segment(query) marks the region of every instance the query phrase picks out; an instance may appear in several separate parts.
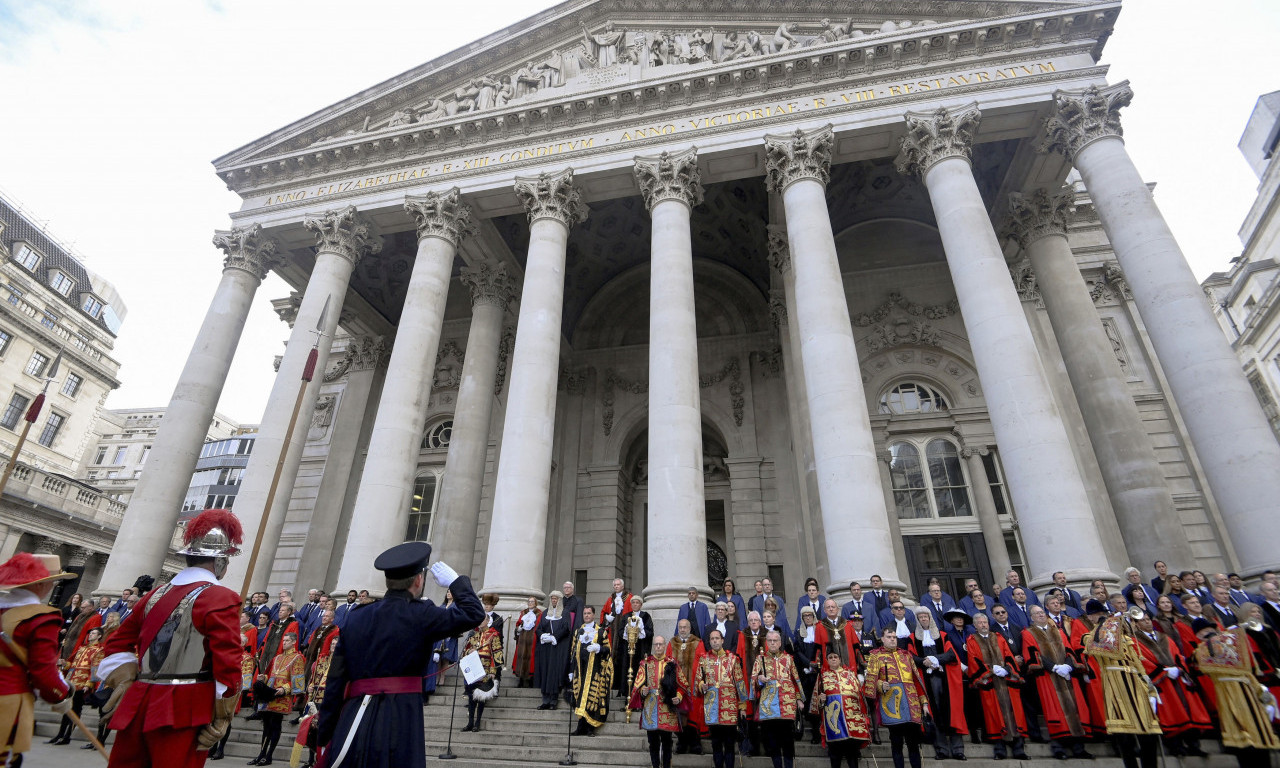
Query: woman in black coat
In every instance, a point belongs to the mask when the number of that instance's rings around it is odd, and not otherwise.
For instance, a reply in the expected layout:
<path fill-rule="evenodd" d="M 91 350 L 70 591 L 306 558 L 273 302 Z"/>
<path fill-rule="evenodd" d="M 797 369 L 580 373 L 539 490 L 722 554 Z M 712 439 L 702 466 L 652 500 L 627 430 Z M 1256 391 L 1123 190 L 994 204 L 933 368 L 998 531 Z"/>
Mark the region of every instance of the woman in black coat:
<path fill-rule="evenodd" d="M 570 656 L 572 628 L 570 619 L 563 611 L 563 593 L 554 590 L 549 596 L 547 608 L 533 630 L 535 641 L 533 682 L 542 692 L 542 702 L 538 710 L 557 709 L 558 696 L 566 677 L 566 671 Z"/>
<path fill-rule="evenodd" d="M 810 701 L 822 664 L 822 646 L 817 644 L 815 636 L 816 616 L 810 606 L 803 606 L 800 611 L 801 623 L 797 630 L 794 647 L 795 665 L 798 671 L 803 691 L 803 701 L 799 702 L 802 707 L 801 711 L 805 713 L 804 718 L 797 718 L 798 738 L 803 732 L 803 721 L 808 719 L 812 735 L 811 740 L 815 745 L 821 741 L 821 730 L 818 715 L 810 714 Z"/>

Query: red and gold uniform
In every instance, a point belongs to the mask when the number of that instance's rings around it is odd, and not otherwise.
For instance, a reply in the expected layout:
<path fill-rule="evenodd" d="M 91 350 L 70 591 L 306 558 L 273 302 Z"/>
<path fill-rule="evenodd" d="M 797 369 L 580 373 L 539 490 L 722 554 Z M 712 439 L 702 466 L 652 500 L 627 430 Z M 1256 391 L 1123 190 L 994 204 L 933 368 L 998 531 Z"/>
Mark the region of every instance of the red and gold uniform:
<path fill-rule="evenodd" d="M 67 683 L 74 689 L 87 692 L 93 689 L 92 676 L 103 657 L 103 645 L 95 643 L 81 647 L 73 656 L 66 674 Z"/>
<path fill-rule="evenodd" d="M 857 671 L 864 668 L 864 661 L 861 655 L 861 643 L 851 624 L 838 616 L 835 622 L 825 618 L 815 625 L 814 640 L 821 650 L 821 671 L 827 670 L 827 654 L 834 648 L 839 652 L 843 666 Z"/>
<path fill-rule="evenodd" d="M 792 656 L 782 652 L 775 654 L 766 651 L 755 659 L 752 670 L 751 679 L 757 688 L 756 713 L 756 720 L 768 720 L 773 719 L 796 720 L 801 692 L 800 681 Z M 761 675 L 766 678 L 763 686 L 758 682 Z"/>
<path fill-rule="evenodd" d="M 304 656 L 295 650 L 286 650 L 274 658 L 267 673 L 266 684 L 277 691 L 282 689 L 289 692 L 284 695 L 278 695 L 264 706 L 267 711 L 281 713 L 292 712 L 296 697 L 306 691 L 306 666 Z"/>
<path fill-rule="evenodd" d="M 968 654 L 968 677 L 971 685 L 978 693 L 984 717 L 983 733 L 989 741 L 1011 741 L 1026 735 L 1027 727 L 1020 694 L 1015 686 L 1022 683 L 1012 652 L 1003 636 L 993 632 L 984 636 L 977 632 L 966 639 Z M 1005 669 L 1008 674 L 1001 678 L 991 669 L 995 665 Z"/>
<path fill-rule="evenodd" d="M 1190 683 L 1187 663 L 1170 638 L 1160 633 L 1136 632 L 1137 648 L 1144 671 L 1160 692 L 1160 703 L 1156 710 L 1161 729 L 1166 736 L 1175 736 L 1190 730 L 1208 730 L 1212 724 L 1206 708 L 1197 692 L 1189 688 Z M 1171 678 L 1166 670 L 1170 668 L 1176 669 L 1177 679 Z"/>
<path fill-rule="evenodd" d="M 903 683 L 905 688 L 905 702 L 907 709 L 901 713 L 904 719 L 908 719 L 918 724 L 922 724 L 926 701 L 924 684 L 918 669 L 910 652 L 902 647 L 891 649 L 881 647 L 868 654 L 863 695 L 869 699 L 876 699 L 880 697 L 879 682 Z"/>
<path fill-rule="evenodd" d="M 1105 726 L 1108 734 L 1157 735 L 1161 733 L 1160 725 L 1150 705 L 1151 688 L 1142 678 L 1142 664 L 1130 627 L 1130 620 L 1123 616 L 1114 615 L 1104 619 L 1084 641 L 1083 651 L 1098 660 L 1105 697 Z"/>
<path fill-rule="evenodd" d="M 241 638 L 242 648 L 240 665 L 241 673 L 241 692 L 247 692 L 252 690 L 254 681 L 256 677 L 256 658 L 253 650 L 256 645 L 256 630 L 242 628 Z"/>
<path fill-rule="evenodd" d="M 823 743 L 850 740 L 864 744 L 870 741 L 870 724 L 863 702 L 863 692 L 855 671 L 847 667 L 836 670 L 828 668 L 819 675 L 810 704 L 810 713 L 822 715 L 823 729 Z"/>
<path fill-rule="evenodd" d="M 640 728 L 649 731 L 660 730 L 675 733 L 680 731 L 678 708 L 689 681 L 676 663 L 676 680 L 678 689 L 676 707 L 669 706 L 663 699 L 660 687 L 668 666 L 674 663 L 665 657 L 659 658 L 649 654 L 641 662 L 636 672 L 630 697 L 629 708 L 640 712 Z M 647 694 L 641 694 L 644 688 L 649 688 Z"/>
<path fill-rule="evenodd" d="M 473 651 L 477 652 L 485 670 L 486 674 L 493 675 L 504 665 L 504 654 L 501 637 L 497 630 L 490 626 L 485 626 L 478 629 L 467 639 L 462 656 L 465 656 Z"/>
<path fill-rule="evenodd" d="M 1255 749 L 1280 750 L 1280 742 L 1272 728 L 1265 709 L 1267 705 L 1255 677 L 1255 662 L 1249 646 L 1249 639 L 1242 627 L 1234 627 L 1207 639 L 1195 650 L 1196 663 L 1204 676 L 1200 679 L 1211 684 L 1217 701 L 1222 745 L 1230 749 Z"/>
<path fill-rule="evenodd" d="M 741 663 L 736 655 L 722 649 L 718 651 L 708 651 L 700 658 L 694 681 L 694 688 L 702 693 L 704 722 L 709 726 L 722 725 L 737 725 L 739 716 L 746 714 L 746 690 Z"/>

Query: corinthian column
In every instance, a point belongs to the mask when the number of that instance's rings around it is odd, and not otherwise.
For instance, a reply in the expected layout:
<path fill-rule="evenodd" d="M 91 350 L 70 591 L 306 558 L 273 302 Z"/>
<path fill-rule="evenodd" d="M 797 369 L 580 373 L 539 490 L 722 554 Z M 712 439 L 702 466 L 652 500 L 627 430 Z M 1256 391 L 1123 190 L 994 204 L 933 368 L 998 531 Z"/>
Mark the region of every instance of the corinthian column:
<path fill-rule="evenodd" d="M 973 175 L 969 154 L 981 116 L 976 105 L 906 116 L 907 128 L 896 163 L 900 173 L 921 175 L 928 190 L 990 416 L 1029 555 L 1033 585 L 1048 583 L 1054 570 L 1065 570 L 1070 582 L 1079 583 L 1098 578 L 1114 581 L 1104 554 L 1101 538 L 1061 415 L 1055 403 L 1027 321 Z"/>
<path fill-rule="evenodd" d="M 460 201 L 460 192 L 455 188 L 446 192 L 406 197 L 405 210 L 417 218 L 418 248 L 369 444 L 367 461 L 362 474 L 339 577 L 339 583 L 381 585 L 380 572 L 373 568 L 375 558 L 386 549 L 405 540 L 409 508 L 441 331 L 452 268 L 460 240 L 471 231 L 471 208 Z"/>
<path fill-rule="evenodd" d="M 788 315 L 796 323 L 811 421 L 813 447 L 830 580 L 827 594 L 845 592 L 851 581 L 879 573 L 887 584 L 902 586 L 897 567 L 856 349 L 825 196 L 834 133 L 830 127 L 783 136 L 766 136 L 766 181 L 769 191 L 779 193 L 783 200 L 794 279 L 794 300 L 788 307 Z"/>
<path fill-rule="evenodd" d="M 295 430 L 287 446 L 285 440 L 309 352 L 318 340 L 315 331 L 318 324 L 324 336 L 319 338 L 316 371 L 326 370 L 331 346 L 352 271 L 365 254 L 381 252 L 381 244 L 376 233 L 352 205 L 342 209 L 304 217 L 303 225 L 317 234 L 317 254 L 270 396 L 234 508 L 243 523 L 247 544 L 253 542 L 260 526 L 265 526 L 262 546 L 253 574 L 247 574 L 249 555 L 232 559 L 224 583 L 238 589 L 243 583 L 257 590 L 264 589 L 270 573 L 306 437 L 306 429 Z M 297 423 L 306 425 L 311 419 L 323 376 L 316 376 L 305 390 Z M 265 509 L 277 463 L 283 459 L 283 467 L 270 509 Z"/>
<path fill-rule="evenodd" d="M 1010 196 L 1011 229 L 1030 261 L 1090 437 L 1131 561 L 1144 564 L 1160 560 L 1190 564 L 1195 560 L 1150 439 L 1142 425 L 1140 415 L 1067 240 L 1067 223 L 1074 210 L 1074 191 L 1067 187 L 1052 191 L 1039 189 L 1026 196 L 1015 193 Z"/>
<path fill-rule="evenodd" d="M 1241 571 L 1249 575 L 1280 568 L 1280 554 L 1272 537 L 1257 535 L 1273 526 L 1275 501 L 1267 480 L 1280 475 L 1280 447 L 1238 361 L 1213 316 L 1196 279 L 1124 145 L 1118 111 L 1130 103 L 1133 94 L 1126 81 L 1103 89 L 1095 86 L 1080 92 L 1060 92 L 1055 95 L 1056 113 L 1045 122 L 1048 137 L 1040 150 L 1060 152 L 1079 170 L 1127 280 L 1232 541 Z"/>
<path fill-rule="evenodd" d="M 568 234 L 572 224 L 585 220 L 588 210 L 572 180 L 572 168 L 559 173 L 515 178 L 515 193 L 529 214 L 530 236 L 516 337 L 510 372 L 504 426 L 485 567 L 485 591 L 500 594 L 504 608 L 522 606 L 529 596 L 544 597 L 538 585 L 542 584 L 553 441 Z"/>
<path fill-rule="evenodd" d="M 690 220 L 693 209 L 703 198 L 695 147 L 677 153 L 635 158 L 634 173 L 651 219 L 651 264 L 648 435 L 648 529 L 647 562 L 650 566 L 644 593 L 651 611 L 675 614 L 692 584 L 706 590 L 706 534 L 698 358 Z"/>
<path fill-rule="evenodd" d="M 504 316 L 514 288 L 502 263 L 483 263 L 462 269 L 461 279 L 471 290 L 472 314 L 439 502 L 439 510 L 434 527 L 434 557 L 468 574 L 472 568 L 487 457 Z"/>
<path fill-rule="evenodd" d="M 263 236 L 259 224 L 248 227 L 216 232 L 212 243 L 224 252 L 224 271 L 165 412 L 165 417 L 124 517 L 102 579 L 102 587 L 117 594 L 143 573 L 158 574 L 163 564 L 199 454 L 206 437 L 256 291 L 270 269 L 285 255 L 276 240 Z"/>

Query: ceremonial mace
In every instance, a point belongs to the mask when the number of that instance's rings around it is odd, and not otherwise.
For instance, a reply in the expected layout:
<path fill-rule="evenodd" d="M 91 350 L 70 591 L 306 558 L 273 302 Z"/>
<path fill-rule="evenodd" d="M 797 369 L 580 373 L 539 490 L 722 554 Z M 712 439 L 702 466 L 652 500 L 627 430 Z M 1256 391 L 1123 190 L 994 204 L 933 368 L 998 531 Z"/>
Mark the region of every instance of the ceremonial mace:
<path fill-rule="evenodd" d="M 21 450 L 27 438 L 31 427 L 38 418 L 46 398 L 46 394 L 49 383 L 57 377 L 62 353 L 61 347 L 46 375 L 40 377 L 44 382 L 41 392 L 30 405 L 24 418 L 25 423 L 10 457 L 0 478 L 0 494 L 2 494 L 14 469 Z"/>
<path fill-rule="evenodd" d="M 308 386 L 313 378 L 318 359 L 318 346 L 327 335 L 324 330 L 332 296 L 327 296 L 315 328 L 312 332 L 316 337 L 315 343 L 309 352 L 302 375 L 297 396 L 281 448 L 249 560 L 240 596 L 242 602 L 248 598 L 250 587 L 263 539 L 267 522 L 278 488 L 292 437 Z"/>
<path fill-rule="evenodd" d="M 627 656 L 627 688 L 624 696 L 627 703 L 625 707 L 626 721 L 629 725 L 631 719 L 630 696 L 634 675 L 633 660 L 640 630 L 639 626 L 631 623 L 631 619 L 628 619 L 625 632 L 628 651 Z M 638 615 L 633 613 L 631 618 L 638 618 Z"/>

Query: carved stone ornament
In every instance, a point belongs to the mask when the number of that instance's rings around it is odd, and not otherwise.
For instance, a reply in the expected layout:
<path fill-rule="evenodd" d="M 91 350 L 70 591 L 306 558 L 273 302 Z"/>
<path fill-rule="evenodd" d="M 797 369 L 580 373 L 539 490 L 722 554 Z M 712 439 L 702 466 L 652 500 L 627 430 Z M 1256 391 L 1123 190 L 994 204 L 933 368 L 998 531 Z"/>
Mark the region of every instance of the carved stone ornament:
<path fill-rule="evenodd" d="M 1130 104 L 1134 95 L 1126 80 L 1117 84 L 1103 88 L 1092 86 L 1082 91 L 1060 91 L 1054 94 L 1055 112 L 1044 121 L 1046 137 L 1038 149 L 1041 153 L 1058 152 L 1073 164 L 1080 150 L 1095 140 L 1109 136 L 1122 137 L 1123 131 L 1120 122 L 1119 110 Z"/>
<path fill-rule="evenodd" d="M 470 288 L 473 305 L 484 304 L 494 305 L 504 310 L 514 294 L 514 287 L 507 273 L 505 263 L 487 263 L 462 268 L 459 279 Z"/>
<path fill-rule="evenodd" d="M 463 366 L 465 359 L 465 353 L 454 340 L 446 340 L 441 345 L 436 358 L 436 362 L 433 374 L 432 390 L 451 389 L 458 389 L 461 383 Z"/>
<path fill-rule="evenodd" d="M 791 260 L 788 235 L 784 225 L 771 224 L 767 226 L 768 238 L 768 258 L 771 267 L 781 273 L 786 274 L 791 268 Z"/>
<path fill-rule="evenodd" d="M 1044 307 L 1036 278 L 1029 260 L 1025 259 L 1017 263 L 1010 265 L 1010 274 L 1021 302 L 1035 302 L 1038 307 Z"/>
<path fill-rule="evenodd" d="M 428 237 L 435 237 L 446 240 L 456 248 L 464 237 L 472 233 L 474 229 L 470 206 L 460 201 L 460 191 L 456 187 L 445 192 L 429 192 L 423 195 L 414 195 L 406 196 L 404 207 L 406 211 L 414 216 L 416 221 L 418 239 L 422 240 Z"/>
<path fill-rule="evenodd" d="M 784 291 L 777 288 L 772 288 L 769 293 L 769 302 L 768 307 L 771 320 L 774 327 L 778 328 L 788 323 L 788 317 Z"/>
<path fill-rule="evenodd" d="M 1021 248 L 1025 249 L 1038 240 L 1053 235 L 1066 236 L 1067 226 L 1075 212 L 1075 192 L 1069 187 L 1059 187 L 1053 190 L 1041 187 L 1026 195 L 1016 192 L 1009 195 L 1009 217 L 1006 230 L 1018 241 Z"/>
<path fill-rule="evenodd" d="M 229 231 L 216 230 L 212 241 L 215 246 L 224 252 L 224 271 L 228 269 L 240 269 L 253 275 L 262 281 L 270 271 L 282 262 L 285 250 L 276 239 L 262 235 L 261 225 L 255 223 L 247 227 L 236 227 Z"/>
<path fill-rule="evenodd" d="M 329 383 L 337 380 L 351 372 L 370 370 L 386 363 L 389 357 L 389 351 L 383 336 L 362 336 L 349 339 L 343 360 L 324 375 L 324 382 Z"/>
<path fill-rule="evenodd" d="M 570 168 L 555 174 L 543 173 L 536 177 L 515 177 L 515 194 L 527 211 L 530 224 L 541 218 L 552 218 L 569 227 L 586 219 L 589 208 L 582 202 L 579 190 L 573 185 L 573 170 Z"/>
<path fill-rule="evenodd" d="M 951 109 L 940 108 L 930 113 L 906 113 L 907 132 L 900 141 L 901 150 L 895 161 L 896 168 L 904 175 L 918 175 L 922 178 L 933 165 L 945 159 L 955 157 L 969 160 L 972 146 L 982 115 L 975 103 Z"/>
<path fill-rule="evenodd" d="M 320 214 L 311 214 L 304 216 L 303 226 L 316 232 L 318 250 L 332 252 L 346 259 L 354 265 L 367 255 L 380 253 L 382 246 L 380 238 L 371 225 L 363 216 L 358 214 L 354 206 L 348 206 L 342 209 L 326 211 Z"/>
<path fill-rule="evenodd" d="M 834 135 L 833 127 L 829 124 L 823 127 L 806 132 L 798 129 L 791 135 L 765 135 L 766 188 L 771 192 L 780 193 L 793 182 L 804 179 L 816 180 L 825 187 L 830 178 L 830 166 Z"/>
<path fill-rule="evenodd" d="M 504 327 L 502 337 L 499 344 L 499 354 L 495 379 L 495 394 L 500 394 L 503 389 L 507 375 L 510 356 L 514 346 L 515 336 L 515 330 L 511 327 Z"/>
<path fill-rule="evenodd" d="M 975 455 L 982 457 L 986 456 L 990 453 L 990 449 L 986 446 L 976 445 L 970 445 L 966 444 L 961 450 L 961 454 L 962 458 L 968 459 Z"/>
<path fill-rule="evenodd" d="M 691 147 L 677 154 L 664 151 L 656 156 L 637 156 L 634 160 L 634 172 L 647 208 L 651 211 L 658 203 L 669 200 L 679 201 L 692 208 L 703 202 L 703 188 L 700 182 L 700 173 L 697 163 L 697 147 Z"/>

